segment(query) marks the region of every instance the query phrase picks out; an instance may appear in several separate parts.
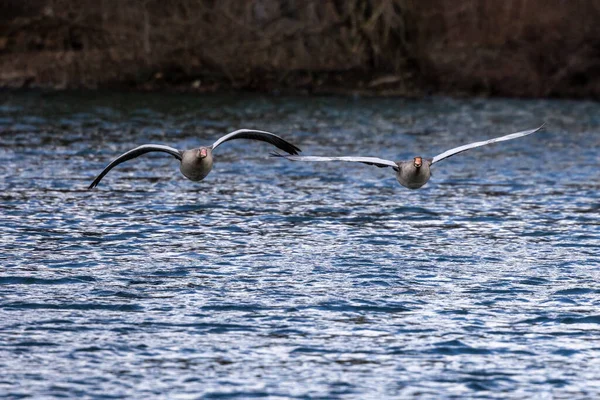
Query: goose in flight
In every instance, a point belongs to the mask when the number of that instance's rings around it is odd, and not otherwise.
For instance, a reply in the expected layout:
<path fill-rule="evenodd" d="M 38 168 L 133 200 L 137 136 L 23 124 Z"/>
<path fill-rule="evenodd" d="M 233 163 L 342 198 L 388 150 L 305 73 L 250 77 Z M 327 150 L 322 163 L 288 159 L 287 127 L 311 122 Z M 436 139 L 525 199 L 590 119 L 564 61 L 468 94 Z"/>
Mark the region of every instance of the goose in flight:
<path fill-rule="evenodd" d="M 292 155 L 296 155 L 302 150 L 280 137 L 272 133 L 258 130 L 246 129 L 241 129 L 230 133 L 220 138 L 210 146 L 206 146 L 182 151 L 165 145 L 149 144 L 142 145 L 131 150 L 121 155 L 111 162 L 94 180 L 88 188 L 89 189 L 96 187 L 105 175 L 115 166 L 149 152 L 165 152 L 177 158 L 180 162 L 180 171 L 187 178 L 193 181 L 200 181 L 206 177 L 212 169 L 213 163 L 213 151 L 220 145 L 225 142 L 236 139 L 249 139 L 267 142 Z"/>
<path fill-rule="evenodd" d="M 475 148 L 498 142 L 514 139 L 532 134 L 542 129 L 544 125 L 535 129 L 518 132 L 488 140 L 471 143 L 448 150 L 430 159 L 425 159 L 419 156 L 409 161 L 402 161 L 396 162 L 374 157 L 356 157 L 352 156 L 340 157 L 305 156 L 291 155 L 284 155 L 277 153 L 272 153 L 272 155 L 294 161 L 320 162 L 323 161 L 340 161 L 357 162 L 376 166 L 381 168 L 386 167 L 390 167 L 394 169 L 396 173 L 396 178 L 401 185 L 410 189 L 418 189 L 427 183 L 431 175 L 430 167 L 440 161 L 462 152 Z"/>

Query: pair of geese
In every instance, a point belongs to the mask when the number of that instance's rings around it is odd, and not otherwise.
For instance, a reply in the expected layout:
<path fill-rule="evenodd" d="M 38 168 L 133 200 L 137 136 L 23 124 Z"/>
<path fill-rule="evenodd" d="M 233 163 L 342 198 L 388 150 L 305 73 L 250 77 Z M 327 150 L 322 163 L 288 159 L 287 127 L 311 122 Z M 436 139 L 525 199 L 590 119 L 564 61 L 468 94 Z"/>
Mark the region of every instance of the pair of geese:
<path fill-rule="evenodd" d="M 282 138 L 270 132 L 248 129 L 240 129 L 223 136 L 210 146 L 205 146 L 188 150 L 181 151 L 165 145 L 146 144 L 133 149 L 123 154 L 111 162 L 96 178 L 89 187 L 89 189 L 96 187 L 105 175 L 115 166 L 149 152 L 165 152 L 180 160 L 180 171 L 187 178 L 193 181 L 200 181 L 208 175 L 213 165 L 213 151 L 222 144 L 228 141 L 236 139 L 250 139 L 269 143 L 288 154 L 271 153 L 272 155 L 285 158 L 294 161 L 319 162 L 328 161 L 342 161 L 362 163 L 379 167 L 390 167 L 396 172 L 396 178 L 401 185 L 410 189 L 418 189 L 427 183 L 431 175 L 431 166 L 440 161 L 467 150 L 498 142 L 510 140 L 530 135 L 542 129 L 544 125 L 535 129 L 518 132 L 488 140 L 471 143 L 448 150 L 430 159 L 418 156 L 409 161 L 394 161 L 373 157 L 361 157 L 349 156 L 335 157 L 313 156 L 299 156 L 300 149 Z"/>

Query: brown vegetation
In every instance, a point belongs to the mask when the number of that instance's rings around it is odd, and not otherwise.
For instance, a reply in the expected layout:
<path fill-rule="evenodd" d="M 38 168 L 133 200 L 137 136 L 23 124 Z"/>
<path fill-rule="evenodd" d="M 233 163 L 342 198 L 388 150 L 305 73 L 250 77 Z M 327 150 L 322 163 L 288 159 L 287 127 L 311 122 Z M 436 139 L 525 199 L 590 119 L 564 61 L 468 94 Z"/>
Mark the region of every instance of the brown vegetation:
<path fill-rule="evenodd" d="M 417 13 L 420 17 L 417 48 L 423 52 L 418 56 L 420 69 L 425 76 L 436 80 L 435 86 L 447 91 L 482 92 L 495 95 L 524 96 L 547 96 L 600 97 L 600 1 L 594 0 L 546 0 L 466 1 L 447 2 L 436 0 L 423 0 Z"/>
<path fill-rule="evenodd" d="M 600 2 L 596 0 L 491 0 L 453 1 L 431 0 L 31 0 L 4 0 L 0 5 L 0 86 L 37 86 L 59 88 L 90 87 L 183 88 L 187 90 L 214 90 L 226 87 L 257 90 L 291 89 L 318 92 L 356 91 L 406 95 L 431 91 L 477 93 L 522 96 L 599 96 L 600 89 Z"/>

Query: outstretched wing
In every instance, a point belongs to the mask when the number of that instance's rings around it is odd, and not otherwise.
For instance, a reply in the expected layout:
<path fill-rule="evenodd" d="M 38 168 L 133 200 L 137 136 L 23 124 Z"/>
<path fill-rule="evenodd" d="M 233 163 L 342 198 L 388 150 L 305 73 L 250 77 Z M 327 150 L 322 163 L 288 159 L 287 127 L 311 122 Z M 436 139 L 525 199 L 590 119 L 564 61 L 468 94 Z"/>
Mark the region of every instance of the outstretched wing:
<path fill-rule="evenodd" d="M 182 161 L 182 156 L 180 151 L 174 148 L 168 146 L 151 144 L 146 144 L 133 149 L 123 154 L 114 160 L 99 174 L 88 188 L 91 189 L 97 186 L 103 177 L 113 168 L 119 164 L 137 157 L 143 154 L 150 152 L 165 152 L 170 154 L 178 159 L 178 160 Z"/>
<path fill-rule="evenodd" d="M 248 129 L 241 129 L 230 133 L 220 138 L 211 146 L 213 150 L 223 143 L 230 140 L 239 139 L 249 139 L 261 141 L 269 143 L 290 154 L 295 155 L 301 151 L 299 148 L 280 137 L 272 133 L 264 131 Z"/>
<path fill-rule="evenodd" d="M 535 129 L 524 131 L 518 132 L 500 137 L 495 138 L 484 141 L 476 142 L 454 148 L 446 151 L 436 156 L 432 159 L 431 164 L 432 165 L 442 160 L 457 154 L 471 149 L 487 145 L 493 143 L 510 140 L 529 135 L 541 130 L 544 126 L 544 124 L 539 127 Z"/>
<path fill-rule="evenodd" d="M 380 168 L 391 167 L 397 170 L 399 165 L 393 161 L 387 160 L 374 157 L 356 157 L 352 156 L 336 157 L 308 156 L 284 155 L 276 153 L 270 153 L 273 155 L 271 156 L 282 157 L 292 161 L 320 162 L 334 161 L 338 161 L 357 162 L 376 166 Z"/>

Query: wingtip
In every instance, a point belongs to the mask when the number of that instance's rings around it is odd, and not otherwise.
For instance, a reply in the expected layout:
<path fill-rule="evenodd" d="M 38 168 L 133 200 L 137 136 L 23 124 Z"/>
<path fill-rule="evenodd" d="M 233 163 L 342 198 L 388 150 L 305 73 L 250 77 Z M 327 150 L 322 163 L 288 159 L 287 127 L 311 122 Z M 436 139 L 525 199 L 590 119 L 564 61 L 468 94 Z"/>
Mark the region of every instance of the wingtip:
<path fill-rule="evenodd" d="M 99 182 L 99 180 L 95 179 L 88 187 L 87 189 L 90 190 L 94 189 L 98 186 Z"/>
<path fill-rule="evenodd" d="M 291 155 L 298 155 L 301 150 L 300 148 L 289 142 L 284 139 L 281 140 L 283 141 L 281 144 L 280 149 L 286 152 Z"/>

